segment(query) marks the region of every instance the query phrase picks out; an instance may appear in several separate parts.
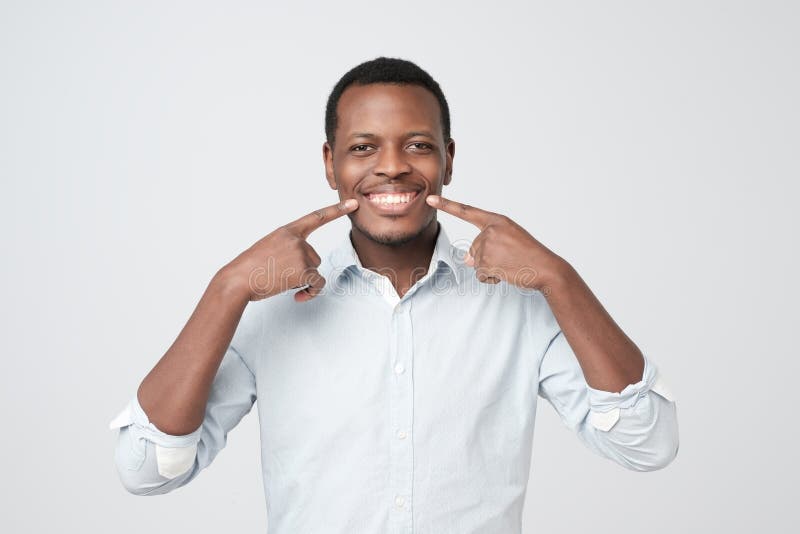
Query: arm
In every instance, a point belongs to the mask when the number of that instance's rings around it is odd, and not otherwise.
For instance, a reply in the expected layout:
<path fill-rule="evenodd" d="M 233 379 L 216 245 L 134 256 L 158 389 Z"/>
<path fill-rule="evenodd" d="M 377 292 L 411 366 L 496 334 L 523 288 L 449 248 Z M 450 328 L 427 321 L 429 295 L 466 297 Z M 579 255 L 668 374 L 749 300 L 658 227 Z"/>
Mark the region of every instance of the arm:
<path fill-rule="evenodd" d="M 249 300 L 248 294 L 238 291 L 225 275 L 224 271 L 219 271 L 211 281 L 196 308 L 174 343 L 144 379 L 138 390 L 138 402 L 152 424 L 165 433 L 175 435 L 184 435 L 195 431 L 202 423 L 211 385 L 223 357 Z"/>
<path fill-rule="evenodd" d="M 593 387 L 617 391 L 641 378 L 645 362 L 640 351 L 615 323 L 574 269 L 564 260 L 537 240 L 521 226 L 508 217 L 435 195 L 429 195 L 425 201 L 432 206 L 473 224 L 481 230 L 465 257 L 465 263 L 475 268 L 477 277 L 481 282 L 495 284 L 503 281 L 521 288 L 537 290 L 547 297 L 560 326 L 574 350 L 588 381 Z"/>
<path fill-rule="evenodd" d="M 263 308 L 256 303 L 246 307 L 235 325 L 235 333 L 212 372 L 212 382 L 204 393 L 201 424 L 189 433 L 178 432 L 168 433 L 153 423 L 148 414 L 139 401 L 138 395 L 134 395 L 126 407 L 109 426 L 120 429 L 115 450 L 115 463 L 123 486 L 130 492 L 137 495 L 153 495 L 166 493 L 184 485 L 197 476 L 201 470 L 209 465 L 226 444 L 228 434 L 251 409 L 256 399 L 256 379 L 246 361 L 253 361 L 262 345 L 264 317 Z"/>
<path fill-rule="evenodd" d="M 540 393 L 553 404 L 565 422 L 579 433 L 592 448 L 630 468 L 646 470 L 662 467 L 673 459 L 678 449 L 677 421 L 674 407 L 657 378 L 656 368 L 648 363 L 639 350 L 614 322 L 577 273 L 567 262 L 546 247 L 510 218 L 436 195 L 429 195 L 425 201 L 430 205 L 473 224 L 481 230 L 465 257 L 465 263 L 475 268 L 477 278 L 482 282 L 494 284 L 504 281 L 521 288 L 537 290 L 528 304 L 536 306 L 528 325 L 539 336 L 553 334 L 545 340 L 547 348 L 540 361 Z M 650 393 L 659 390 L 661 394 Z"/>
<path fill-rule="evenodd" d="M 227 433 L 251 408 L 255 399 L 255 381 L 231 342 L 248 301 L 239 297 L 227 287 L 224 278 L 219 272 L 212 280 L 189 320 L 174 343 L 140 385 L 138 392 L 109 427 L 120 429 L 115 450 L 115 463 L 123 486 L 132 494 L 143 495 L 165 493 L 186 484 L 208 465 L 225 444 Z M 226 399 L 209 399 L 212 383 L 216 386 L 216 398 L 225 390 L 237 392 Z M 227 410 L 222 413 L 214 406 L 218 403 Z M 220 368 L 224 357 L 227 365 Z"/>
<path fill-rule="evenodd" d="M 588 385 L 594 388 L 611 392 L 620 392 L 627 386 L 641 380 L 646 362 L 640 350 L 615 322 L 572 266 L 562 259 L 550 271 L 543 292 L 563 334 L 579 362 Z"/>
<path fill-rule="evenodd" d="M 114 458 L 123 484 L 132 493 L 143 495 L 165 493 L 187 483 L 212 462 L 217 453 L 225 446 L 227 434 L 251 408 L 256 398 L 256 379 L 246 362 L 254 360 L 263 344 L 263 313 L 247 303 L 265 299 L 289 289 L 304 286 L 294 297 L 297 302 L 307 301 L 321 291 L 325 281 L 316 269 L 321 263 L 319 256 L 305 240 L 318 227 L 357 208 L 357 202 L 353 199 L 317 210 L 273 231 L 235 258 L 213 277 L 196 308 L 173 344 L 142 382 L 136 395 L 109 426 L 120 429 Z"/>
<path fill-rule="evenodd" d="M 574 429 L 591 449 L 633 470 L 654 470 L 668 465 L 677 455 L 679 441 L 676 409 L 673 398 L 653 363 L 644 358 L 640 350 L 615 322 L 572 266 L 561 259 L 551 271 L 543 291 L 552 314 L 559 327 L 559 332 L 552 342 L 543 367 L 542 392 L 560 412 L 563 420 Z M 580 370 L 570 368 L 570 361 L 579 363 Z M 574 393 L 585 389 L 585 395 Z"/>
<path fill-rule="evenodd" d="M 542 293 L 536 293 L 530 301 L 532 313 L 529 324 L 538 346 L 546 346 L 540 361 L 539 372 L 539 392 L 555 409 L 566 426 L 574 431 L 591 450 L 632 470 L 651 471 L 665 467 L 676 457 L 679 444 L 676 407 L 673 397 L 655 365 L 647 358 L 643 356 L 643 373 L 617 393 L 594 388 L 588 384 L 578 359 Z"/>
<path fill-rule="evenodd" d="M 354 200 L 350 203 L 337 203 L 306 215 L 270 233 L 238 256 L 215 275 L 187 323 L 173 344 L 140 385 L 138 392 L 139 402 L 153 424 L 166 433 L 183 434 L 194 431 L 202 422 L 211 383 L 248 302 L 265 299 L 293 287 L 309 286 L 294 297 L 300 302 L 316 295 L 321 289 L 324 281 L 316 269 L 320 263 L 320 257 L 305 240 L 311 232 L 322 225 L 351 211 L 358 205 Z"/>

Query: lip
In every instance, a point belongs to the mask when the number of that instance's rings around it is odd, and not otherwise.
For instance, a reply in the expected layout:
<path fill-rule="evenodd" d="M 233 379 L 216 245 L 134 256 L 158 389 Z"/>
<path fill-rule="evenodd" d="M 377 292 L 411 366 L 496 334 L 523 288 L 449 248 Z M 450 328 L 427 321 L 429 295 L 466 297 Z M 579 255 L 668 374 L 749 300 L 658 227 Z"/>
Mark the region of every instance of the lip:
<path fill-rule="evenodd" d="M 419 190 L 415 191 L 397 191 L 396 194 L 404 194 L 411 193 L 414 195 L 410 201 L 406 203 L 390 204 L 379 204 L 369 200 L 368 195 L 369 193 L 362 194 L 366 202 L 372 210 L 381 213 L 396 215 L 402 215 L 408 213 L 423 196 L 423 190 Z M 385 193 L 381 191 L 373 191 L 372 193 Z"/>

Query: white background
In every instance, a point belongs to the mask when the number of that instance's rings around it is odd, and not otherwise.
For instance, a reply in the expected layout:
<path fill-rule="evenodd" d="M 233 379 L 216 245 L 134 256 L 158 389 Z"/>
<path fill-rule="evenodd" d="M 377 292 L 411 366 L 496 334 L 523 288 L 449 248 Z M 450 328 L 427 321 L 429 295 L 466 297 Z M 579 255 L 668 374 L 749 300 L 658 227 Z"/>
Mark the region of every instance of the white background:
<path fill-rule="evenodd" d="M 797 397 L 798 231 L 800 10 L 793 2 L 496 2 L 477 8 L 463 2 L 280 2 L 76 2 L 2 1 L 0 7 L 0 208 L 3 371 L 0 375 L 2 523 L 3 532 L 264 532 L 268 524 L 260 475 L 257 417 L 251 412 L 229 436 L 228 446 L 194 482 L 166 496 L 144 498 L 127 494 L 117 479 L 112 456 L 116 433 L 106 428 L 184 325 L 214 271 L 276 227 L 337 199 L 325 182 L 321 156 L 325 101 L 336 80 L 352 66 L 383 54 L 415 61 L 439 81 L 450 103 L 456 151 L 454 178 L 444 195 L 509 216 L 574 265 L 627 334 L 660 366 L 677 396 L 681 439 L 680 455 L 665 471 L 632 473 L 587 451 L 542 402 L 523 522 L 525 532 L 789 532 L 795 512 Z M 345 217 L 315 232 L 309 242 L 325 254 L 350 227 Z M 473 239 L 478 230 L 442 213 L 451 239 Z"/>

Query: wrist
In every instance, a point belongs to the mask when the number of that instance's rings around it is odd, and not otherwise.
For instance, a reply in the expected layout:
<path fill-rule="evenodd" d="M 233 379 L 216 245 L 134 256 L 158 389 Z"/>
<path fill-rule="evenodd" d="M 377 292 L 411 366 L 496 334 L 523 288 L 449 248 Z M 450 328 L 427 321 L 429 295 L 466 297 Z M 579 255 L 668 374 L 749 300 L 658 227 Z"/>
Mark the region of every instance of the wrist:
<path fill-rule="evenodd" d="M 237 274 L 228 264 L 215 273 L 209 285 L 213 290 L 224 298 L 233 300 L 239 302 L 246 303 L 250 301 L 251 295 L 248 287 L 242 283 L 242 277 Z"/>
<path fill-rule="evenodd" d="M 546 298 L 555 293 L 560 293 L 564 288 L 569 286 L 573 277 L 576 273 L 573 267 L 565 260 L 558 256 L 553 256 L 550 267 L 546 270 L 541 283 L 538 288 Z"/>

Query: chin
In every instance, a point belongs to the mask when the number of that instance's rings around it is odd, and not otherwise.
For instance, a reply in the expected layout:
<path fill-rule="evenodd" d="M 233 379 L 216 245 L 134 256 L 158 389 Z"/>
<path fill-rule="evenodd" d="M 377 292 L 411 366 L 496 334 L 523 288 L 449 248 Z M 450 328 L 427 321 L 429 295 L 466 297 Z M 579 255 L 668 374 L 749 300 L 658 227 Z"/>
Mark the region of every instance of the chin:
<path fill-rule="evenodd" d="M 353 225 L 363 234 L 374 242 L 385 246 L 396 247 L 407 243 L 418 237 L 423 232 L 431 221 L 424 221 L 409 228 L 408 225 L 398 225 L 398 227 L 392 228 L 392 224 L 385 225 L 371 225 L 365 226 L 353 221 Z M 384 226 L 384 229 L 379 227 Z"/>

